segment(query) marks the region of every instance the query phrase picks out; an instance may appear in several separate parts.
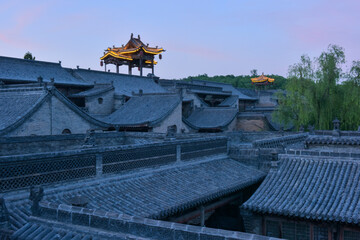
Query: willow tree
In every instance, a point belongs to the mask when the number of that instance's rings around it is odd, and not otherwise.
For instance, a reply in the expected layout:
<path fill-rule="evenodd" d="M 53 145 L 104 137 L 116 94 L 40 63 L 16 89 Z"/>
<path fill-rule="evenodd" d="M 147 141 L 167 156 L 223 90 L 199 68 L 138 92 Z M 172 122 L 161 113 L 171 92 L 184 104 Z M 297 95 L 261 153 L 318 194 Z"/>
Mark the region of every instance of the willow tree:
<path fill-rule="evenodd" d="M 327 50 L 321 53 L 319 57 L 315 59 L 314 64 L 307 55 L 302 56 L 300 62 L 289 67 L 288 82 L 286 86 L 286 95 L 279 95 L 279 107 L 274 113 L 274 119 L 280 123 L 286 125 L 293 124 L 297 129 L 301 125 L 314 125 L 318 129 L 330 129 L 334 118 L 339 116 L 342 105 L 341 90 L 337 85 L 342 71 L 341 66 L 345 61 L 345 56 L 343 48 L 335 45 L 329 45 Z"/>
<path fill-rule="evenodd" d="M 315 122 L 316 128 L 321 129 L 330 129 L 332 126 L 332 121 L 335 117 L 339 118 L 339 110 L 341 107 L 341 98 L 339 98 L 340 94 L 337 84 L 339 81 L 342 70 L 341 66 L 345 61 L 345 56 L 343 48 L 336 45 L 329 45 L 328 49 L 320 55 L 317 60 L 318 68 L 316 72 L 317 82 L 316 86 L 313 90 L 312 99 L 312 106 L 314 107 L 315 115 Z"/>
<path fill-rule="evenodd" d="M 313 63 L 307 55 L 302 55 L 300 61 L 300 62 L 290 66 L 288 76 L 288 80 L 285 87 L 286 91 L 286 95 L 278 91 L 277 95 L 279 103 L 278 109 L 273 114 L 275 121 L 286 127 L 294 125 L 297 130 L 300 125 L 305 125 L 313 121 L 313 110 L 311 106 L 309 101 L 311 94 L 311 90 L 314 86 L 314 81 L 312 80 L 314 76 Z"/>
<path fill-rule="evenodd" d="M 347 74 L 347 81 L 345 81 L 341 84 L 342 96 L 342 106 L 339 112 L 340 112 L 341 116 L 342 124 L 343 129 L 353 130 L 357 130 L 360 124 L 360 61 L 353 61 L 349 74 Z"/>

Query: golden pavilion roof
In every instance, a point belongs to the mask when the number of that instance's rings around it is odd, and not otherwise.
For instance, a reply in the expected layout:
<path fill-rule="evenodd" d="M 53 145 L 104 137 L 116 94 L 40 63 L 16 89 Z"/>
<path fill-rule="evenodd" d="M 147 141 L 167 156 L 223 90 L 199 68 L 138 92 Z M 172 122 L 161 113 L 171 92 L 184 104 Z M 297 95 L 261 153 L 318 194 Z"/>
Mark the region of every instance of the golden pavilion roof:
<path fill-rule="evenodd" d="M 149 47 L 147 43 L 146 45 L 140 40 L 140 36 L 137 37 L 139 38 L 134 38 L 132 34 L 131 37 L 127 44 L 125 46 L 119 47 L 107 48 L 105 51 L 104 55 L 99 59 L 103 60 L 110 56 L 119 59 L 132 61 L 137 54 L 142 50 L 145 54 L 152 55 L 156 55 L 161 53 L 165 51 L 163 48 L 153 47 Z M 158 62 L 154 61 L 152 62 L 155 64 Z M 151 63 L 148 59 L 147 63 Z"/>
<path fill-rule="evenodd" d="M 260 83 L 258 84 L 263 83 L 273 83 L 275 79 L 267 77 L 263 74 L 260 76 L 255 78 L 251 78 L 252 83 Z"/>

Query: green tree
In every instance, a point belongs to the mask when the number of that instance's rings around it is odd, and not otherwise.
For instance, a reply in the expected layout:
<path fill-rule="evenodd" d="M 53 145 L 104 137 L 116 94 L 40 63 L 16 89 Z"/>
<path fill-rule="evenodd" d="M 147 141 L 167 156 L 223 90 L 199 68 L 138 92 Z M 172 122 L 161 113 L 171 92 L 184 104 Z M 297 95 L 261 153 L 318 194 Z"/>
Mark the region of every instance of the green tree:
<path fill-rule="evenodd" d="M 340 118 L 338 110 L 339 110 L 341 106 L 341 102 L 339 98 L 340 94 L 339 89 L 337 85 L 342 71 L 341 66 L 345 61 L 345 56 L 343 48 L 336 45 L 329 45 L 327 50 L 321 54 L 317 60 L 318 68 L 316 72 L 317 78 L 317 84 L 313 92 L 313 105 L 315 109 L 316 113 L 316 120 L 315 124 L 318 129 L 330 129 L 332 126 L 332 120 L 336 117 Z"/>
<path fill-rule="evenodd" d="M 342 124 L 342 129 L 356 130 L 360 124 L 360 92 L 360 61 L 353 61 L 350 71 L 346 76 L 347 80 L 340 85 L 342 94 L 341 97 L 341 101 L 342 105 L 339 111 L 341 116 Z"/>
<path fill-rule="evenodd" d="M 33 54 L 28 51 L 26 54 L 25 52 L 24 59 L 33 60 L 35 60 L 35 55 L 34 57 L 31 55 Z"/>
<path fill-rule="evenodd" d="M 290 66 L 289 69 L 288 80 L 285 87 L 286 91 L 286 94 L 279 92 L 276 93 L 278 98 L 279 104 L 278 108 L 273 114 L 274 119 L 282 125 L 287 127 L 293 124 L 297 130 L 300 125 L 305 125 L 309 123 L 314 121 L 311 107 L 309 102 L 311 94 L 311 89 L 313 89 L 315 82 L 312 80 L 314 75 L 313 70 L 312 63 L 309 57 L 303 54 L 299 63 Z"/>
<path fill-rule="evenodd" d="M 252 77 L 256 77 L 258 74 L 257 73 L 257 69 L 254 69 L 250 71 Z"/>
<path fill-rule="evenodd" d="M 326 51 L 322 52 L 320 56 L 316 60 L 314 65 L 308 56 L 302 56 L 300 62 L 289 67 L 288 83 L 286 85 L 286 95 L 279 96 L 279 107 L 274 113 L 274 119 L 280 123 L 285 124 L 293 123 L 297 128 L 301 125 L 305 125 L 314 124 L 317 129 L 332 129 L 332 120 L 336 117 L 343 121 L 342 129 L 354 129 L 360 121 L 359 117 L 360 113 L 360 89 L 359 85 L 360 79 L 360 62 L 354 62 L 348 75 L 348 80 L 339 85 L 339 80 L 342 75 L 342 64 L 345 63 L 345 56 L 343 48 L 336 45 L 329 45 Z"/>

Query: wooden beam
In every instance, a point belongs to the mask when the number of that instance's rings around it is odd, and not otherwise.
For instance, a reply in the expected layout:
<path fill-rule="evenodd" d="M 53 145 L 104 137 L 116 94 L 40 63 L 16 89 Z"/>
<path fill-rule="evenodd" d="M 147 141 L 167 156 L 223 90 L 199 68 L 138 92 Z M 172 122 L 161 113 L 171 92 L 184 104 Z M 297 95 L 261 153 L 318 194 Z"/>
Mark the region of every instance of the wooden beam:
<path fill-rule="evenodd" d="M 242 193 L 241 192 L 239 193 L 234 195 L 223 199 L 206 206 L 203 206 L 203 210 L 204 214 L 208 212 L 212 211 L 225 205 L 229 203 L 242 197 Z M 199 216 L 201 216 L 202 210 L 201 208 L 186 214 L 179 217 L 170 218 L 169 221 L 174 222 L 181 223 L 185 223 Z"/>

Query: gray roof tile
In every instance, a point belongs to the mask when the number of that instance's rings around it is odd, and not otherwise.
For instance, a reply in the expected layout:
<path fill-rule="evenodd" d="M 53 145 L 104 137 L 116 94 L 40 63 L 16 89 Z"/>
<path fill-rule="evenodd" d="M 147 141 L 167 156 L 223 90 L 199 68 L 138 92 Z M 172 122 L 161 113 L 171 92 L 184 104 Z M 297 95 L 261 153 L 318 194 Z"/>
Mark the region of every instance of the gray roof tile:
<path fill-rule="evenodd" d="M 132 96 L 133 92 L 138 93 L 140 89 L 145 93 L 163 93 L 167 92 L 166 90 L 156 83 L 154 81 L 152 78 L 136 76 L 132 75 L 120 74 L 89 70 L 79 69 L 73 69 L 74 74 L 80 76 L 85 81 L 89 83 L 109 83 L 109 85 L 112 81 L 115 88 L 115 94 L 121 95 Z"/>
<path fill-rule="evenodd" d="M 84 91 L 74 94 L 70 95 L 70 97 L 86 97 L 95 96 L 100 94 L 105 93 L 114 89 L 114 87 L 110 84 L 95 84 L 94 87 L 88 90 Z"/>
<path fill-rule="evenodd" d="M 300 157 L 290 156 L 284 160 L 278 170 L 271 170 L 267 177 L 258 189 L 248 201 L 242 205 L 246 209 L 264 214 L 274 214 L 289 217 L 316 220 L 359 224 L 360 220 L 360 198 L 358 197 L 360 193 L 360 162 L 348 160 L 310 157 Z"/>
<path fill-rule="evenodd" d="M 253 101 L 258 99 L 251 97 L 250 97 L 244 94 L 232 85 L 230 84 L 216 82 L 199 80 L 192 80 L 191 83 L 199 84 L 203 84 L 209 86 L 220 87 L 224 90 L 222 91 L 229 91 L 233 94 L 231 95 L 237 95 L 239 99 L 244 100 L 251 100 Z"/>
<path fill-rule="evenodd" d="M 82 80 L 73 76 L 67 71 L 61 67 L 60 63 L 56 63 L 46 62 L 34 60 L 29 60 L 14 58 L 0 56 L 0 80 L 10 81 L 15 82 L 37 82 L 37 78 L 40 76 L 42 77 L 44 82 L 50 82 L 50 78 L 54 78 L 55 84 L 69 85 L 82 86 L 90 86 L 94 83 L 89 83 Z"/>
<path fill-rule="evenodd" d="M 228 159 L 217 159 L 215 160 L 205 161 L 194 164 L 186 164 L 155 172 L 150 172 L 132 177 L 114 180 L 100 184 L 89 186 L 83 185 L 82 187 L 67 193 L 62 192 L 56 195 L 56 199 L 52 196 L 44 196 L 51 201 L 68 204 L 68 199 L 79 194 L 88 198 L 89 202 L 87 208 L 130 214 L 136 216 L 155 218 L 162 218 L 166 216 L 171 215 L 182 209 L 187 209 L 202 203 L 204 203 L 239 190 L 262 180 L 265 175 L 263 172 L 248 167 L 234 160 Z"/>
<path fill-rule="evenodd" d="M 62 102 L 69 108 L 86 120 L 97 126 L 108 127 L 109 125 L 94 118 L 89 115 L 81 110 L 73 103 L 62 94 L 55 88 L 37 87 L 27 87 L 16 87 L 12 88 L 0 89 L 0 134 L 4 134 L 9 131 L 15 128 L 29 117 L 52 95 L 56 97 Z"/>
<path fill-rule="evenodd" d="M 236 116 L 238 111 L 237 108 L 219 107 L 208 107 L 204 108 L 196 108 L 188 118 L 183 121 L 194 129 L 201 129 L 220 128 L 224 128 L 232 122 Z"/>
<path fill-rule="evenodd" d="M 229 107 L 236 103 L 237 103 L 238 99 L 238 96 L 234 95 L 231 95 L 218 105 L 218 106 L 225 107 Z"/>
<path fill-rule="evenodd" d="M 47 96 L 47 92 L 42 88 L 31 88 L 26 90 L 25 88 L 23 92 L 22 89 L 18 89 L 18 91 L 13 91 L 9 89 L 3 90 L 0 89 L 0 131 L 14 124 L 23 118 L 27 115 L 31 113 L 32 109 L 41 103 L 43 99 Z"/>
<path fill-rule="evenodd" d="M 113 124 L 118 125 L 128 126 L 133 125 L 139 125 L 148 124 L 150 125 L 158 123 L 171 113 L 181 102 L 179 95 L 173 94 L 147 94 L 140 96 L 134 96 L 119 109 L 107 117 L 103 118 L 103 121 Z"/>

